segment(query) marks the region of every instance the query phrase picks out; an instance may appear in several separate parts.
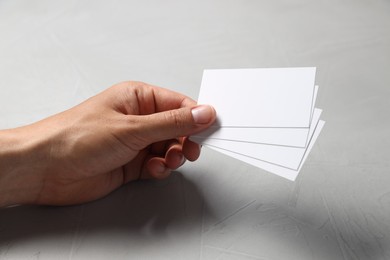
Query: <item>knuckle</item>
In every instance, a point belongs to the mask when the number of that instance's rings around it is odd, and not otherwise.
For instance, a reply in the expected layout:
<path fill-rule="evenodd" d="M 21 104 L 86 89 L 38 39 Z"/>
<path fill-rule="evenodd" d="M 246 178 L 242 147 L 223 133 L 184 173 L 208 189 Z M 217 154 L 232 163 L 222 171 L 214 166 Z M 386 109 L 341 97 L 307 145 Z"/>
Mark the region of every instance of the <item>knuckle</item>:
<path fill-rule="evenodd" d="M 186 118 L 185 114 L 180 112 L 177 110 L 171 110 L 166 113 L 166 120 L 174 125 L 174 129 L 175 129 L 177 134 L 182 130 L 188 128 L 188 124 L 186 124 Z"/>

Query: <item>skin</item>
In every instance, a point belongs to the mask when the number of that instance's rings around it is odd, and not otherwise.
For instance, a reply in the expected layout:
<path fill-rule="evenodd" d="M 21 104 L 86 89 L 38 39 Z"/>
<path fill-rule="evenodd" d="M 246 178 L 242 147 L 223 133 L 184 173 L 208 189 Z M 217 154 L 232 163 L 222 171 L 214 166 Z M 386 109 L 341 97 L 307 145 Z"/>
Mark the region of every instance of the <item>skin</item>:
<path fill-rule="evenodd" d="M 139 82 L 125 82 L 113 86 L 103 92 L 68 110 L 27 126 L 0 131 L 0 207 L 18 204 L 60 205 L 78 204 L 98 199 L 129 182 L 140 179 L 162 179 L 168 177 L 173 170 L 181 166 L 186 160 L 193 161 L 199 157 L 200 151 L 199 145 L 190 141 L 187 136 L 203 131 L 214 122 L 216 116 L 214 108 L 207 106 L 198 106 L 195 101 L 181 94 L 165 89 Z"/>

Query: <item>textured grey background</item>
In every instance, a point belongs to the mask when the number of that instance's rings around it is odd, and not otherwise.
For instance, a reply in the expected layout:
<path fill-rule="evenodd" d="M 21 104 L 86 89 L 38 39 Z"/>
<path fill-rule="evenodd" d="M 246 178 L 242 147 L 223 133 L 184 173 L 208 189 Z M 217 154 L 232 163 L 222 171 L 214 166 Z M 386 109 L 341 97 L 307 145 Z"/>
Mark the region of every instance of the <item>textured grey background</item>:
<path fill-rule="evenodd" d="M 116 1 L 30 1 L 0 0 L 0 128 L 9 128 L 27 124 L 70 107 L 120 81 L 133 79 L 148 82 L 182 92 L 197 99 L 203 68 L 231 68 L 317 66 L 317 83 L 320 87 L 317 107 L 324 109 L 323 117 L 327 124 L 295 183 L 291 182 L 204 148 L 198 162 L 187 164 L 168 180 L 157 182 L 141 182 L 128 185 L 99 201 L 74 207 L 21 207 L 0 209 L 0 259 L 292 259 L 390 259 L 390 121 L 390 2 L 386 0 L 287 0 L 259 1 L 252 0 L 184 1 L 174 0 Z"/>

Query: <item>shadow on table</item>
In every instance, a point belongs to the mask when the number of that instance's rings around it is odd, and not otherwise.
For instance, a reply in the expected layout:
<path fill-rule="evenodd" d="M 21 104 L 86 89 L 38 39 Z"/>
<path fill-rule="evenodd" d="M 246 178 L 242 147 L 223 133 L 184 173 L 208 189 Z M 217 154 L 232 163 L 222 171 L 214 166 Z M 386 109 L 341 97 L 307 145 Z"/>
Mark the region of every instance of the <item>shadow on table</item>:
<path fill-rule="evenodd" d="M 197 187 L 180 173 L 176 172 L 170 178 L 160 181 L 143 181 L 131 183 L 114 192 L 110 195 L 100 200 L 79 206 L 63 207 L 20 206 L 10 208 L 0 209 L 0 249 L 8 244 L 47 238 L 69 237 L 73 239 L 79 235 L 98 234 L 119 234 L 126 237 L 156 239 L 180 232 L 194 232 L 199 235 L 201 231 L 202 214 L 207 210 L 202 196 Z"/>
<path fill-rule="evenodd" d="M 166 180 L 137 182 L 127 185 L 101 200 L 83 205 L 68 207 L 47 207 L 25 206 L 0 209 L 0 255 L 14 245 L 43 241 L 54 240 L 68 248 L 76 247 L 95 248 L 110 242 L 111 247 L 118 243 L 123 247 L 132 245 L 142 251 L 151 249 L 147 245 L 169 240 L 173 243 L 186 244 L 188 239 L 198 244 L 200 236 L 205 246 L 203 255 L 207 258 L 207 253 L 223 256 L 239 256 L 243 253 L 255 256 L 271 256 L 275 259 L 296 259 L 297 252 L 302 251 L 300 259 L 386 259 L 382 248 L 369 233 L 363 234 L 357 224 L 347 227 L 342 219 L 325 221 L 320 227 L 309 223 L 321 223 L 324 216 L 307 211 L 292 212 L 285 204 L 272 203 L 272 198 L 254 198 L 247 206 L 222 219 L 215 216 L 215 209 L 209 205 L 197 186 L 182 174 L 178 172 Z M 232 199 L 228 195 L 225 200 Z M 236 196 L 233 191 L 230 196 Z"/>

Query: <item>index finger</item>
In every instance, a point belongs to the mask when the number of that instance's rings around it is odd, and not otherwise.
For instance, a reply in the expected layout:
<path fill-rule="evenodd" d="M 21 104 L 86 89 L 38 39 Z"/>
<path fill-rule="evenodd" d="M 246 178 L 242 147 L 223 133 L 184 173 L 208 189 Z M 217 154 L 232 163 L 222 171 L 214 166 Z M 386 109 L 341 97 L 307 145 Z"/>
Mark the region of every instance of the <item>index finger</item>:
<path fill-rule="evenodd" d="M 175 109 L 186 107 L 193 107 L 197 105 L 197 102 L 185 95 L 171 90 L 160 87 L 155 86 L 144 83 L 136 82 L 129 90 L 135 91 L 140 109 L 141 114 L 148 114 L 162 112 Z"/>

